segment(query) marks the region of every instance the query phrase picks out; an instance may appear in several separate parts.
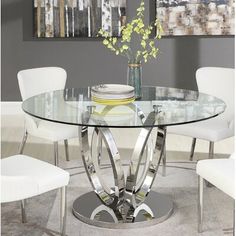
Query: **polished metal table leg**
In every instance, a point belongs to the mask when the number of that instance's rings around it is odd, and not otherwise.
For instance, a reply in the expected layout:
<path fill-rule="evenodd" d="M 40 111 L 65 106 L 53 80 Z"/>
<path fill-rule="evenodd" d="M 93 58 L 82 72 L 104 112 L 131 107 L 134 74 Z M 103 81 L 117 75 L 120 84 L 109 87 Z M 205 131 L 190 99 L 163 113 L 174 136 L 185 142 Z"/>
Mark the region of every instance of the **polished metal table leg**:
<path fill-rule="evenodd" d="M 200 233 L 202 232 L 203 216 L 203 189 L 204 185 L 203 187 L 204 179 L 200 176 L 198 176 L 198 232 Z"/>
<path fill-rule="evenodd" d="M 65 186 L 60 189 L 61 194 L 61 198 L 60 215 L 60 231 L 62 236 L 65 236 L 66 234 L 66 215 L 67 203 L 66 190 L 66 186 Z"/>
<path fill-rule="evenodd" d="M 158 112 L 152 111 L 145 120 L 144 126 L 141 130 L 136 142 L 130 161 L 129 167 L 126 179 L 122 165 L 120 155 L 110 129 L 106 125 L 105 121 L 101 121 L 100 127 L 95 127 L 92 135 L 91 144 L 89 146 L 88 127 L 79 127 L 79 141 L 81 154 L 87 175 L 94 190 L 79 197 L 73 202 L 73 212 L 75 216 L 86 223 L 97 225 L 104 227 L 122 227 L 122 224 L 127 224 L 131 227 L 130 223 L 135 222 L 141 222 L 146 225 L 150 225 L 158 223 L 168 218 L 173 213 L 173 201 L 168 197 L 150 190 L 155 179 L 159 166 L 163 160 L 163 156 L 166 133 L 166 127 L 158 127 L 156 135 L 155 147 L 153 147 L 153 143 L 150 137 Z M 114 186 L 112 187 L 106 183 L 107 179 L 101 172 L 100 165 L 102 150 L 102 142 L 106 148 L 113 173 L 113 177 Z M 85 112 L 81 118 L 82 120 L 90 119 L 90 112 Z M 143 113 L 140 112 L 140 116 L 143 117 Z M 110 175 L 109 180 L 112 178 Z"/>
<path fill-rule="evenodd" d="M 114 210 L 102 204 L 100 205 L 99 206 L 95 208 L 90 217 L 91 220 L 94 220 L 99 213 L 104 212 L 108 213 L 112 218 L 115 223 L 119 223 L 119 221 L 115 213 L 114 214 Z"/>
<path fill-rule="evenodd" d="M 111 133 L 108 128 L 95 128 L 92 136 L 91 145 L 91 150 L 90 148 L 88 136 L 88 127 L 79 127 L 79 139 L 82 158 L 85 168 L 87 175 L 94 190 L 103 203 L 108 206 L 115 209 L 118 203 L 123 200 L 123 195 L 125 183 L 124 174 L 120 157 L 119 153 L 114 140 Z M 115 185 L 114 189 L 110 188 L 106 183 L 105 179 L 102 179 L 101 172 L 98 158 L 100 155 L 101 136 L 103 140 L 108 152 L 114 177 L 114 183 Z"/>
<path fill-rule="evenodd" d="M 25 146 L 25 144 L 27 140 L 28 134 L 26 130 L 25 129 L 22 141 L 19 148 L 19 154 L 22 154 Z"/>
<path fill-rule="evenodd" d="M 196 143 L 196 138 L 193 138 L 191 148 L 190 157 L 190 161 L 193 161 L 194 152 Z"/>
<path fill-rule="evenodd" d="M 68 140 L 64 140 L 65 151 L 66 161 L 70 161 L 69 156 L 68 142 Z"/>
<path fill-rule="evenodd" d="M 25 200 L 21 200 L 21 211 L 22 219 L 22 223 L 26 223 L 27 221 L 26 212 L 25 208 L 26 204 L 26 200 L 24 199 Z"/>
<path fill-rule="evenodd" d="M 97 148 L 98 158 L 97 156 L 98 160 L 98 164 L 100 165 L 101 164 L 102 152 L 103 144 L 102 140 L 102 136 L 100 132 L 99 131 L 98 138 Z"/>
<path fill-rule="evenodd" d="M 54 164 L 55 166 L 59 166 L 58 150 L 58 142 L 54 142 Z"/>
<path fill-rule="evenodd" d="M 150 219 L 154 218 L 155 216 L 153 212 L 149 206 L 147 204 L 143 203 L 140 205 L 134 210 L 132 222 L 135 222 L 135 220 L 137 216 L 141 211 L 145 211 L 147 216 Z"/>
<path fill-rule="evenodd" d="M 162 128 L 163 136 L 161 140 L 159 136 L 158 137 L 158 132 L 160 129 L 159 127 L 157 130 L 157 135 L 155 147 L 154 151 L 158 156 L 158 148 L 161 156 L 162 162 L 162 176 L 165 177 L 166 175 L 166 136 L 167 130 L 166 132 L 166 127 L 162 127 L 161 130 Z"/>

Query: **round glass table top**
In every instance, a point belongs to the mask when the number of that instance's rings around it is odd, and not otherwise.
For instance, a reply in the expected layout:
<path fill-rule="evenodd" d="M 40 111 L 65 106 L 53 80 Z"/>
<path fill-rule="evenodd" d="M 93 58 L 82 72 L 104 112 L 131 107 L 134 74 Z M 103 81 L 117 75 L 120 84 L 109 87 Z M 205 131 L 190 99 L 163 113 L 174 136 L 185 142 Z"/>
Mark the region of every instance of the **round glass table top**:
<path fill-rule="evenodd" d="M 194 91 L 181 89 L 161 87 L 142 87 L 142 95 L 141 99 L 135 101 L 127 104 L 119 105 L 105 105 L 92 101 L 91 94 L 91 87 L 86 88 L 73 88 L 48 92 L 31 97 L 25 100 L 22 105 L 23 111 L 34 117 L 45 120 L 61 123 L 74 125 L 100 127 L 112 127 L 121 128 L 165 126 L 190 123 L 207 119 L 217 116 L 225 110 L 226 106 L 224 102 L 216 97 Z"/>

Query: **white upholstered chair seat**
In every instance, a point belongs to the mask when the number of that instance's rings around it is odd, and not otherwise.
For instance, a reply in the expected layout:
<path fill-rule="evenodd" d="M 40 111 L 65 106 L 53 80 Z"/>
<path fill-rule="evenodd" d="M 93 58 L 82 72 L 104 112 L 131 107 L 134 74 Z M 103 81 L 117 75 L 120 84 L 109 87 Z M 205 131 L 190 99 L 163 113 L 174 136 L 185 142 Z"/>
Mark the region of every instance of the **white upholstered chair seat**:
<path fill-rule="evenodd" d="M 228 121 L 221 118 L 221 114 L 219 117 L 211 118 L 213 119 L 182 125 L 176 126 L 172 126 L 168 127 L 168 133 L 179 134 L 190 137 L 194 135 L 195 138 L 215 142 L 231 137 L 234 135 L 234 129 L 232 129 L 232 121 Z"/>
<path fill-rule="evenodd" d="M 69 173 L 59 168 L 45 162 L 23 155 L 15 155 L 1 160 L 1 202 L 8 202 L 20 200 L 32 197 L 46 192 L 52 190 L 60 188 L 64 186 L 68 185 L 69 179 Z"/>
<path fill-rule="evenodd" d="M 40 121 L 37 122 L 37 126 L 35 128 L 31 129 L 27 128 L 27 130 L 31 135 L 36 136 L 41 138 L 50 140 L 54 142 L 61 141 L 68 139 L 68 136 L 71 140 L 71 138 L 75 138 L 78 137 L 78 126 L 66 125 L 58 123 L 40 120 Z"/>
<path fill-rule="evenodd" d="M 198 231 L 202 233 L 203 225 L 203 207 L 204 199 L 203 195 L 204 189 L 204 182 L 205 180 L 209 182 L 215 186 L 219 189 L 235 199 L 236 196 L 235 191 L 235 154 L 232 154 L 230 158 L 224 159 L 218 159 L 202 160 L 198 161 L 196 171 L 198 175 Z"/>
<path fill-rule="evenodd" d="M 196 172 L 197 170 L 197 174 L 227 194 L 233 198 L 235 198 L 235 159 L 231 158 L 227 159 L 220 159 L 206 160 L 202 160 L 198 162 Z"/>

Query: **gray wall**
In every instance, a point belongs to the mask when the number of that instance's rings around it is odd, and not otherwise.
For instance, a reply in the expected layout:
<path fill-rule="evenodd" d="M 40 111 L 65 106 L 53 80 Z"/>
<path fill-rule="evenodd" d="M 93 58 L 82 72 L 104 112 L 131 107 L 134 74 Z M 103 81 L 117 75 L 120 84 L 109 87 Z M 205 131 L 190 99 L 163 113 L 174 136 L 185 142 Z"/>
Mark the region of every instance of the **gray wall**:
<path fill-rule="evenodd" d="M 66 69 L 68 73 L 67 87 L 72 87 L 87 86 L 102 83 L 126 83 L 126 78 L 127 62 L 125 58 L 116 56 L 106 49 L 105 49 L 100 40 L 88 39 L 59 39 L 55 40 L 45 39 L 34 39 L 32 28 L 33 23 L 32 6 L 33 0 L 2 0 L 2 81 L 2 101 L 16 101 L 20 100 L 20 95 L 18 87 L 16 75 L 19 70 L 36 67 L 49 66 L 60 66 Z M 143 84 L 148 85 L 154 85 L 192 89 L 196 89 L 196 85 L 194 77 L 194 73 L 196 69 L 202 66 L 215 66 L 234 67 L 234 41 L 233 37 L 177 37 L 173 38 L 162 38 L 159 45 L 161 52 L 157 60 L 149 62 L 143 66 Z M 129 17 L 133 16 L 136 8 L 139 1 L 127 0 Z M 154 9 L 151 1 L 150 13 L 153 14 Z M 147 11 L 147 19 L 149 19 L 149 14 Z"/>

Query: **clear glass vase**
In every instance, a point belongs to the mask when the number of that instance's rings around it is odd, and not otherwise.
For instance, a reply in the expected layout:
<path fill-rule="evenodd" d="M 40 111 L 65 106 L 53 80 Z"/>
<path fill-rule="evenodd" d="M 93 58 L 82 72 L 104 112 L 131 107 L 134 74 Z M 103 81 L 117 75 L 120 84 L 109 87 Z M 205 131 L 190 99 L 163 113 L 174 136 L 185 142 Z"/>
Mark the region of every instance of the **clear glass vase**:
<path fill-rule="evenodd" d="M 135 98 L 137 99 L 141 98 L 141 94 L 142 78 L 142 68 L 141 63 L 130 63 L 128 64 L 127 77 L 127 84 L 134 87 L 135 91 Z"/>

